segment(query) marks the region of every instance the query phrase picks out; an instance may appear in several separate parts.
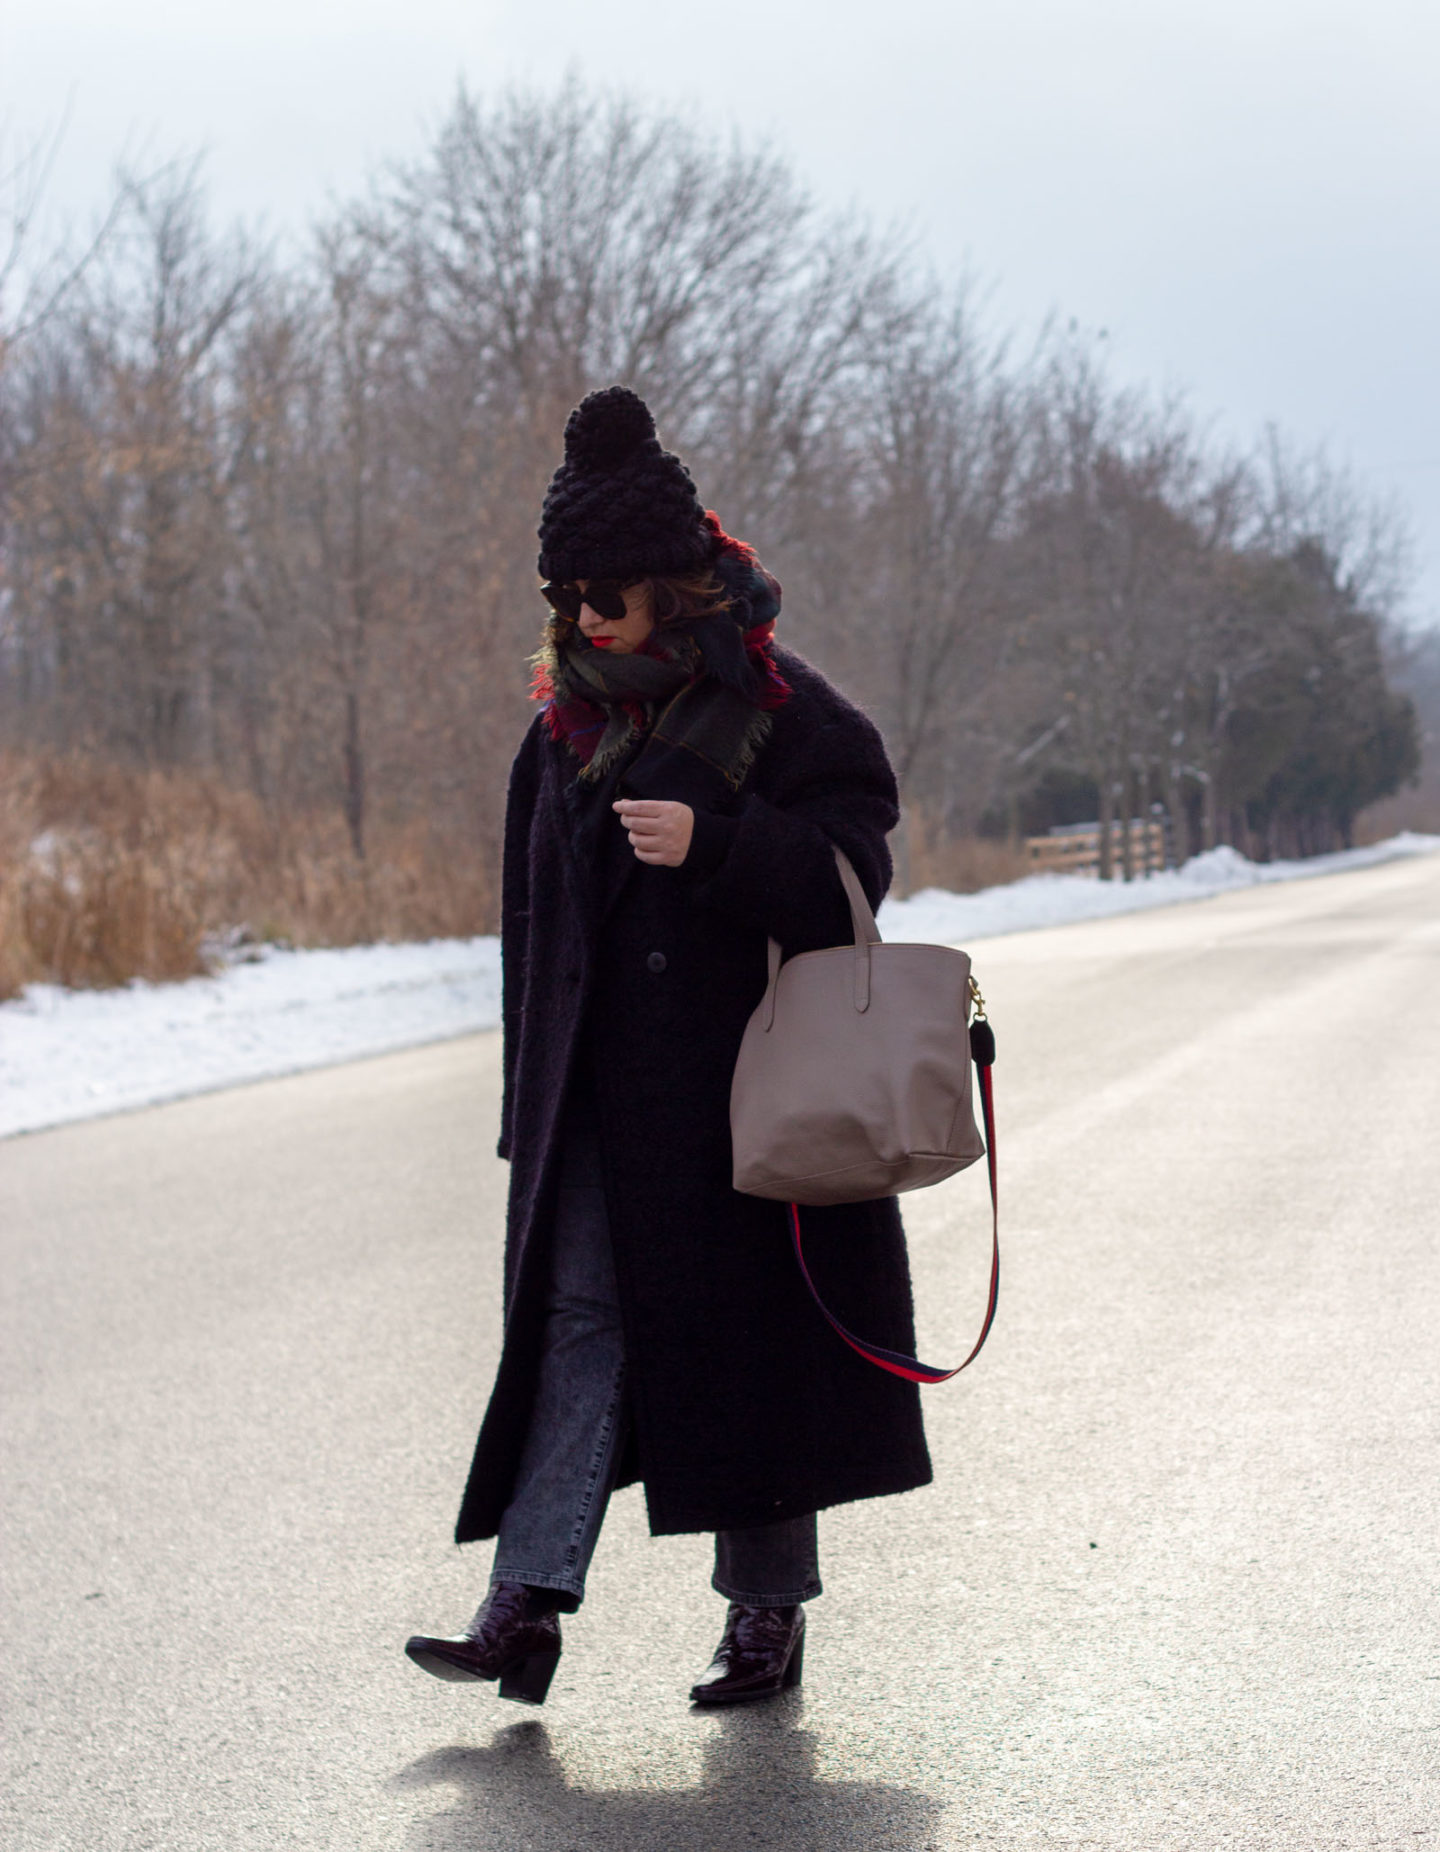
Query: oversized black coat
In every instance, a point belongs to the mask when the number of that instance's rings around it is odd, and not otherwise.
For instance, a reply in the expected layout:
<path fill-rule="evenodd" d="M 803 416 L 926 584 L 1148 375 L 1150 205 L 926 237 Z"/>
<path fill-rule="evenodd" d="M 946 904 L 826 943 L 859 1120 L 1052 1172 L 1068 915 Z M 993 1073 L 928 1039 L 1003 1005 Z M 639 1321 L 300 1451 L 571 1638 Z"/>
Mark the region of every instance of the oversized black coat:
<path fill-rule="evenodd" d="M 619 1483 L 643 1480 L 653 1534 L 749 1526 L 929 1483 L 917 1388 L 861 1360 L 834 1334 L 806 1292 L 789 1242 L 784 1205 L 733 1191 L 728 1111 L 730 1081 L 743 1030 L 765 987 L 767 934 L 792 953 L 850 941 L 850 918 L 830 845 L 846 851 L 874 905 L 891 878 L 885 837 L 898 818 L 894 778 L 876 727 L 803 659 L 780 649 L 776 660 L 793 690 L 740 793 L 698 809 L 691 849 L 680 869 L 638 863 L 606 793 L 578 786 L 576 761 L 536 717 L 514 760 L 509 791 L 503 866 L 504 1087 L 500 1152 L 511 1160 L 503 1351 L 456 1526 L 459 1543 L 493 1535 L 510 1496 L 535 1392 L 562 1111 L 572 1081 L 587 1069 L 596 1103 L 634 1418 Z M 802 1211 L 812 1272 L 835 1314 L 877 1344 L 914 1352 L 909 1270 L 898 1206 L 894 1199 Z M 627 781 L 622 793 L 697 802 L 694 791 L 639 789 Z"/>

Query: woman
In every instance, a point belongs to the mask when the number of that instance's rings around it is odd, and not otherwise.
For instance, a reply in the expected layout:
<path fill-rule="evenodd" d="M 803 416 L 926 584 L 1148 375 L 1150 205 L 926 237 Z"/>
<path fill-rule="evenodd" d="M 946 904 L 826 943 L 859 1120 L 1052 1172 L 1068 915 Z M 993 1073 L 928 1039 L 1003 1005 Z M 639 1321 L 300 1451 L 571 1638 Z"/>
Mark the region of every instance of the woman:
<path fill-rule="evenodd" d="M 800 657 L 771 645 L 781 588 L 700 503 L 684 464 L 660 447 L 648 408 L 620 386 L 586 397 L 567 422 L 564 459 L 544 502 L 539 565 L 552 611 L 534 682 L 541 707 L 514 760 L 508 799 L 503 874 L 504 1084 L 500 1154 L 511 1161 L 503 1353 L 457 1522 L 457 1542 L 498 1536 L 489 1594 L 463 1635 L 411 1638 L 409 1656 L 439 1677 L 499 1679 L 501 1696 L 543 1702 L 560 1650 L 559 1613 L 575 1612 L 611 1489 L 641 1480 L 652 1534 L 715 1532 L 714 1589 L 730 1603 L 717 1657 L 690 1694 L 701 1705 L 767 1697 L 800 1680 L 806 1602 L 821 1593 L 815 1513 L 830 1505 L 915 1488 L 931 1479 L 915 1387 L 868 1365 L 835 1337 L 808 1296 L 788 1244 L 784 1205 L 732 1190 L 728 1092 L 742 1032 L 766 985 L 768 936 L 793 953 L 850 941 L 850 916 L 832 850 L 842 847 L 877 905 L 891 876 L 885 837 L 898 818 L 895 782 L 876 728 Z M 892 1199 L 806 1211 L 818 1285 L 839 1316 L 894 1350 L 913 1347 L 908 1269 L 898 1208 Z"/>

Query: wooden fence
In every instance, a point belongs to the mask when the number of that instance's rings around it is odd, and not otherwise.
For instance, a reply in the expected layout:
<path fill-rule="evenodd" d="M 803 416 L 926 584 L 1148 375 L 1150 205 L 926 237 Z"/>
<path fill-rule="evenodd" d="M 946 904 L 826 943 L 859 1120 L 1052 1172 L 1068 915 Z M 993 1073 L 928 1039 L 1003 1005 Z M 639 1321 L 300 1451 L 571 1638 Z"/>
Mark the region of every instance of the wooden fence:
<path fill-rule="evenodd" d="M 1055 827 L 1046 835 L 1026 838 L 1025 846 L 1031 872 L 1076 873 L 1098 877 L 1100 867 L 1101 827 L 1099 822 Z M 1110 825 L 1114 874 L 1122 874 L 1124 831 L 1129 829 L 1135 873 L 1140 874 L 1163 871 L 1167 864 L 1165 828 L 1161 819 L 1132 819 L 1128 825 L 1118 819 Z"/>

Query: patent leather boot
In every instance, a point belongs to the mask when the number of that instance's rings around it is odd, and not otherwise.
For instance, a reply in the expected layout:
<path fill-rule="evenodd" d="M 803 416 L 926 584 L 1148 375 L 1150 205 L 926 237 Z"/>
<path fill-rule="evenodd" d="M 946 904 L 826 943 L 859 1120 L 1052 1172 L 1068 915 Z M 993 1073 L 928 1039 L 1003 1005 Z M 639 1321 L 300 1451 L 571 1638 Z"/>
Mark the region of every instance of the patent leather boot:
<path fill-rule="evenodd" d="M 463 1634 L 449 1637 L 412 1636 L 404 1649 L 413 1662 L 439 1678 L 456 1681 L 498 1679 L 501 1698 L 538 1705 L 544 1702 L 561 1652 L 561 1636 L 556 1608 L 546 1592 L 511 1582 L 496 1583 Z"/>
<path fill-rule="evenodd" d="M 726 1704 L 767 1698 L 800 1684 L 803 1662 L 805 1619 L 803 1606 L 753 1607 L 732 1603 L 729 1608 L 726 1625 L 712 1664 L 690 1692 L 691 1702 L 702 1705 Z"/>

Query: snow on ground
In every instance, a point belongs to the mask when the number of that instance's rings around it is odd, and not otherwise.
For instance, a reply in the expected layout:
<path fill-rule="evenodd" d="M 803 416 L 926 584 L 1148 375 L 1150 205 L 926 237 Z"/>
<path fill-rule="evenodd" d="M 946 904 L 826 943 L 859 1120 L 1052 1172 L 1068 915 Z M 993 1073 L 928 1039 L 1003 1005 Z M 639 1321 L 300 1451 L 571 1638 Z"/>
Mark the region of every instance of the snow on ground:
<path fill-rule="evenodd" d="M 1312 877 L 1364 867 L 1409 855 L 1440 852 L 1440 836 L 1405 833 L 1372 846 L 1294 861 L 1255 864 L 1227 846 L 1190 859 L 1183 867 L 1129 882 L 1105 882 L 1079 875 L 1041 874 L 968 895 L 933 889 L 923 890 L 902 901 L 887 901 L 877 919 L 885 939 L 964 944 L 977 939 L 1206 898 L 1256 884 Z"/>
<path fill-rule="evenodd" d="M 71 992 L 42 984 L 0 1007 L 0 1137 L 495 1027 L 499 1018 L 499 941 L 478 939 L 309 951 L 262 948 L 212 978 L 162 985 L 136 983 L 120 990 Z M 1035 875 L 1012 884 L 965 895 L 931 889 L 883 906 L 878 921 L 887 939 L 967 944 L 986 937 L 1207 897 L 1258 883 L 1328 874 L 1414 854 L 1440 852 L 1440 837 L 1406 834 L 1367 848 L 1307 860 L 1257 865 L 1224 847 L 1194 859 L 1183 868 L 1130 883 L 1103 883 L 1078 875 Z"/>
<path fill-rule="evenodd" d="M 30 986 L 21 998 L 0 1005 L 0 1136 L 273 1076 L 360 1058 L 492 1027 L 499 1021 L 499 944 L 495 937 L 303 952 L 259 947 L 259 955 L 208 978 L 103 991 L 67 991 L 52 985 Z"/>

